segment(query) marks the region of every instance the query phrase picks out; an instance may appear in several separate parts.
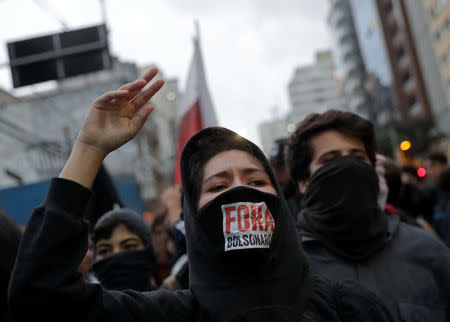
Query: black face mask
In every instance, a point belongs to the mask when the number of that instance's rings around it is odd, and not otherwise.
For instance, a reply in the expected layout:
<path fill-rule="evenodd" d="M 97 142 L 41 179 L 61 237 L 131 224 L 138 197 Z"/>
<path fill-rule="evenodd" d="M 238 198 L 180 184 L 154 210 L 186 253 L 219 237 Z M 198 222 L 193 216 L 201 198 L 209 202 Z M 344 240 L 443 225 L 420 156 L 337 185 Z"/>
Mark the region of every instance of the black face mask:
<path fill-rule="evenodd" d="M 152 260 L 147 249 L 144 250 L 128 251 L 109 256 L 94 263 L 92 269 L 102 286 L 111 290 L 121 290 L 130 289 L 138 291 L 148 291 L 152 289 L 150 282 L 150 279 L 152 271 Z"/>
<path fill-rule="evenodd" d="M 247 187 L 236 187 L 219 195 L 194 214 L 187 213 L 187 232 L 190 273 L 190 289 L 198 300 L 206 317 L 216 321 L 294 321 L 294 317 L 299 317 L 303 311 L 311 292 L 311 282 L 307 273 L 306 260 L 302 252 L 288 208 L 278 196 Z"/>
<path fill-rule="evenodd" d="M 236 187 L 219 195 L 200 209 L 198 215 L 198 219 L 209 245 L 214 251 L 218 260 L 226 264 L 227 270 L 237 266 L 240 270 L 240 274 L 245 273 L 244 267 L 250 267 L 255 264 L 264 262 L 270 259 L 269 252 L 276 227 L 276 222 L 280 205 L 280 200 L 278 196 L 247 187 Z"/>
<path fill-rule="evenodd" d="M 329 162 L 316 171 L 310 179 L 304 196 L 305 206 L 303 213 L 303 219 L 300 224 L 304 230 L 320 238 L 328 248 L 342 256 L 354 260 L 362 260 L 368 257 L 383 246 L 387 239 L 387 216 L 378 208 L 377 197 L 379 192 L 377 175 L 373 167 L 351 156 L 345 156 Z"/>

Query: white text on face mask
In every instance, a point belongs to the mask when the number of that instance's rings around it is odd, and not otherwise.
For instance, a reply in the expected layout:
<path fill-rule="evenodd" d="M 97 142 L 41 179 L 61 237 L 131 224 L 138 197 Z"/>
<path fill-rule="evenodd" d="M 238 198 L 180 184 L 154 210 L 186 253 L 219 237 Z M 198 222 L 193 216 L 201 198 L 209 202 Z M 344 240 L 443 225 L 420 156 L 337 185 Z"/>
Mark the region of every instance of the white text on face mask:
<path fill-rule="evenodd" d="M 225 251 L 254 248 L 269 248 L 271 243 L 272 235 L 275 228 L 275 223 L 272 215 L 264 202 L 255 203 L 249 202 L 238 202 L 221 206 L 223 217 L 223 230 L 225 242 Z"/>

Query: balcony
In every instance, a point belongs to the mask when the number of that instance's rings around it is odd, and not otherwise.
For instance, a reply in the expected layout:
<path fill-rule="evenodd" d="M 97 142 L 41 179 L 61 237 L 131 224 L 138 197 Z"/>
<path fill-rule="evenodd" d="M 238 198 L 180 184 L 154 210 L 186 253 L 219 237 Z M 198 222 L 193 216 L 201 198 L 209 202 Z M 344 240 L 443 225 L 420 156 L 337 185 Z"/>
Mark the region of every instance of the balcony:
<path fill-rule="evenodd" d="M 409 59 L 407 55 L 405 54 L 403 54 L 399 60 L 398 58 L 397 65 L 399 69 L 404 69 L 408 67 L 409 65 Z"/>
<path fill-rule="evenodd" d="M 393 38 L 393 42 L 394 46 L 399 47 L 403 45 L 403 37 L 401 32 L 397 31 L 397 33 L 396 31 Z"/>
<path fill-rule="evenodd" d="M 403 88 L 406 93 L 412 93 L 414 91 L 415 87 L 415 80 L 412 78 L 410 78 L 404 83 Z"/>

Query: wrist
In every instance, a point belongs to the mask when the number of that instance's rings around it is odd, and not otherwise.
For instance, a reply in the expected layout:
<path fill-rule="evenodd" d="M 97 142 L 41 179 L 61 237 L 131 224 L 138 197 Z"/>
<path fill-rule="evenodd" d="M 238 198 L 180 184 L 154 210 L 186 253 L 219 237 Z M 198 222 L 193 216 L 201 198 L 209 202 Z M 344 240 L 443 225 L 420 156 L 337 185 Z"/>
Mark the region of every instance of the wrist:
<path fill-rule="evenodd" d="M 98 171 L 104 159 L 107 155 L 107 153 L 101 149 L 84 143 L 78 140 L 76 140 L 71 153 L 59 177 L 74 181 L 90 189 L 94 181 Z"/>
<path fill-rule="evenodd" d="M 74 155 L 81 156 L 91 162 L 96 162 L 100 161 L 100 163 L 105 159 L 108 154 L 109 153 L 100 148 L 90 144 L 85 143 L 77 138 L 72 149 L 71 156 Z"/>

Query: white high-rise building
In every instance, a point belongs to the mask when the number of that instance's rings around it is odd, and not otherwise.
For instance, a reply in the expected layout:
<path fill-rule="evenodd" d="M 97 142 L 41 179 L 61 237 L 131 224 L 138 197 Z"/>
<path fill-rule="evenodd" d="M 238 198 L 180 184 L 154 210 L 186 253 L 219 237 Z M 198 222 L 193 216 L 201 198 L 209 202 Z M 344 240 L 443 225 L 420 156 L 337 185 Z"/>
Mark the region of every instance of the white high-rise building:
<path fill-rule="evenodd" d="M 259 125 L 259 133 L 263 151 L 268 155 L 275 141 L 289 137 L 295 129 L 297 124 L 301 122 L 306 116 L 312 113 L 322 113 L 329 109 L 346 110 L 346 99 L 334 65 L 331 52 L 330 50 L 316 52 L 316 61 L 312 64 L 296 68 L 290 81 L 288 87 L 289 96 L 291 104 L 291 108 L 287 116 L 279 117 L 275 117 L 272 120 L 264 122 Z"/>
<path fill-rule="evenodd" d="M 269 121 L 262 123 L 258 126 L 261 144 L 261 147 L 265 154 L 268 156 L 272 148 L 275 141 L 279 139 L 283 139 L 289 137 L 290 134 L 287 127 L 287 121 L 284 119 L 277 119 Z"/>
<path fill-rule="evenodd" d="M 300 123 L 308 114 L 315 113 L 322 113 L 329 109 L 346 110 L 346 102 L 341 83 L 335 70 L 331 51 L 321 51 L 316 54 L 316 62 L 311 65 L 297 67 L 288 86 L 289 95 L 291 104 L 291 110 L 289 120 L 292 123 Z"/>

